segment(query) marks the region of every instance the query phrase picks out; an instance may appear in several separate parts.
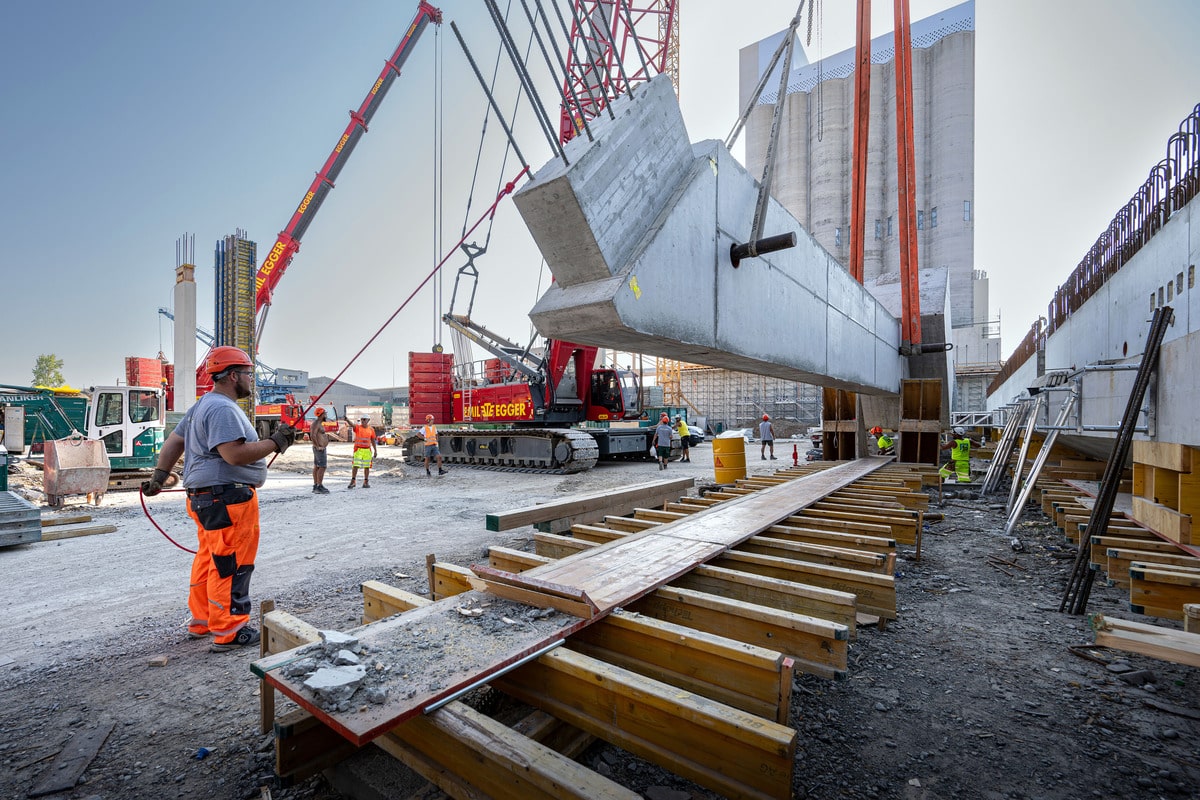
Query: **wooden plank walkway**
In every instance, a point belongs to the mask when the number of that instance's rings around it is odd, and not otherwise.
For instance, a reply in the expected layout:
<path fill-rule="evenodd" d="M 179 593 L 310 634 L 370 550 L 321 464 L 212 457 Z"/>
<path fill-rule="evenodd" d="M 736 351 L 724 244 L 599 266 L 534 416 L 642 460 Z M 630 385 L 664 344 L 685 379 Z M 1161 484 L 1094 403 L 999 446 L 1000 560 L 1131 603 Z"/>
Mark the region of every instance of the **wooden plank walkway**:
<path fill-rule="evenodd" d="M 644 596 L 831 493 L 890 463 L 890 457 L 853 461 L 724 503 L 703 513 L 696 514 L 609 542 L 553 563 L 518 574 L 505 573 L 495 590 L 514 589 L 548 607 L 590 607 L 590 616 L 558 614 L 534 620 L 512 609 L 513 604 L 490 592 L 474 590 L 353 631 L 367 650 L 369 660 L 383 665 L 374 685 L 388 690 L 386 701 L 336 712 L 323 708 L 303 685 L 303 679 L 289 677 L 283 667 L 313 654 L 319 646 L 310 645 L 262 658 L 252 664 L 252 671 L 354 744 L 363 745 L 398 725 L 477 684 L 502 675 L 616 609 Z M 477 624 L 503 614 L 520 620 L 520 624 L 498 626 Z M 456 610 L 463 605 L 486 609 L 484 617 L 464 617 Z M 587 603 L 579 603 L 569 597 L 574 593 Z M 493 579 L 482 567 L 478 571 Z"/>
<path fill-rule="evenodd" d="M 837 490 L 889 463 L 890 457 L 853 461 L 726 502 L 705 512 L 624 537 L 551 564 L 524 572 L 520 576 L 581 589 L 601 613 L 632 602 L 747 539 L 758 534 Z"/>

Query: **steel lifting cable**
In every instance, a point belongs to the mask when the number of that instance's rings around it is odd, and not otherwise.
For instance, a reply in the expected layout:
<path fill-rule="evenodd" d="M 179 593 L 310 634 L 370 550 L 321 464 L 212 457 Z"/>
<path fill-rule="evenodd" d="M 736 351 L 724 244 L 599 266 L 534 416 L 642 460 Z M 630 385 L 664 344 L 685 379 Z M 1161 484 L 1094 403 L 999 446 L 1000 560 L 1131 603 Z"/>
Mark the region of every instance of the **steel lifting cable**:
<path fill-rule="evenodd" d="M 320 393 L 312 399 L 309 405 L 303 408 L 300 417 L 307 417 L 308 412 L 318 404 L 323 397 L 340 379 L 344 374 L 432 279 L 479 225 L 494 215 L 495 210 L 501 201 L 515 190 L 518 182 L 531 171 L 527 164 L 513 179 L 506 184 L 489 207 L 464 234 L 447 256 L 440 260 L 410 294 L 355 354 Z M 178 543 L 154 520 L 145 501 L 145 494 L 139 489 L 142 508 L 147 518 L 161 534 L 177 547 L 192 554 L 197 552 Z M 280 453 L 275 453 L 267 465 L 268 469 L 274 462 Z M 162 491 L 179 492 L 184 489 L 174 489 Z"/>
<path fill-rule="evenodd" d="M 434 160 L 433 171 L 434 175 L 433 198 L 434 219 L 433 226 L 433 251 L 436 259 L 441 257 L 440 247 L 443 233 L 444 167 L 444 118 L 443 64 L 440 31 L 440 27 L 435 40 L 433 91 L 434 123 L 433 140 Z M 434 293 L 432 341 L 436 344 L 440 341 L 441 317 L 441 310 L 444 304 L 444 291 L 441 275 Z"/>
<path fill-rule="evenodd" d="M 492 114 L 490 103 L 485 111 L 476 158 L 464 213 L 463 232 L 465 237 L 466 226 L 470 218 L 470 211 L 474 201 L 474 193 L 478 179 L 488 124 Z M 503 52 L 503 45 L 498 47 L 493 69 L 493 74 L 488 88 L 493 95 Z M 510 118 L 515 119 L 524 93 L 524 85 L 518 82 L 517 92 Z M 511 141 L 505 147 L 497 185 L 498 192 L 504 171 L 507 167 L 507 160 L 512 149 Z M 490 240 L 493 225 L 489 224 L 483 247 L 485 252 Z M 527 61 L 532 48 L 533 42 L 533 33 L 531 32 L 525 56 Z M 503 18 L 507 21 L 512 8 L 511 0 Z"/>
<path fill-rule="evenodd" d="M 338 381 L 344 374 L 407 306 L 432 278 L 437 275 L 450 258 L 466 240 L 484 221 L 492 218 L 500 202 L 515 190 L 518 182 L 530 172 L 530 168 L 527 164 L 512 180 L 506 183 L 493 202 L 488 208 L 464 234 L 449 253 L 441 259 L 400 305 L 356 353 L 321 392 L 302 411 L 301 417 L 306 417 L 308 412 L 318 404 L 321 399 Z M 273 463 L 278 453 L 268 462 L 268 467 Z"/>

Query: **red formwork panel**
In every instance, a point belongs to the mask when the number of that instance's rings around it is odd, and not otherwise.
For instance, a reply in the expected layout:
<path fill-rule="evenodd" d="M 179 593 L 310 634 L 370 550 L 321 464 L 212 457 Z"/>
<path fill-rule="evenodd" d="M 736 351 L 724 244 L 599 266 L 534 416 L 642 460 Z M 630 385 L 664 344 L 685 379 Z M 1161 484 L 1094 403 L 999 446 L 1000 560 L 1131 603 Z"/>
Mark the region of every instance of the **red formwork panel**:
<path fill-rule="evenodd" d="M 447 424 L 454 421 L 449 403 L 437 403 L 410 403 L 410 425 L 423 425 L 427 414 L 433 414 L 435 424 Z"/>
<path fill-rule="evenodd" d="M 451 396 L 450 391 L 415 391 L 411 386 L 409 389 L 409 401 L 410 405 L 423 405 L 444 406 L 448 404 Z"/>
<path fill-rule="evenodd" d="M 441 367 L 448 368 L 453 365 L 453 354 L 449 353 L 431 353 L 409 352 L 409 366 L 411 368 L 417 365 L 422 365 L 428 368 Z"/>
<path fill-rule="evenodd" d="M 126 383 L 131 386 L 158 387 L 162 386 L 163 373 L 161 361 L 153 358 L 125 357 Z"/>

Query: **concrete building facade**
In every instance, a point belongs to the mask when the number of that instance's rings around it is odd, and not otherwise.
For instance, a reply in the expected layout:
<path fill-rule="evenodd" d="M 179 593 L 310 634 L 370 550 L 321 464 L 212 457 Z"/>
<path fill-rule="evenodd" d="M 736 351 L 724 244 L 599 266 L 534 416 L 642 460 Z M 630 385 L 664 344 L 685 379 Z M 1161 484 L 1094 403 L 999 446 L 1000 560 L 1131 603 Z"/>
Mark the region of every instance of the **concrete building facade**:
<path fill-rule="evenodd" d="M 1001 354 L 998 324 L 988 316 L 987 275 L 974 265 L 974 94 L 974 2 L 967 2 L 912 24 L 914 123 L 918 257 L 920 268 L 945 268 L 948 273 L 956 384 L 951 400 L 953 409 L 984 408 L 984 388 L 996 371 Z M 773 194 L 821 245 L 845 266 L 850 255 L 851 172 L 856 56 L 852 48 L 810 64 L 802 54 L 791 64 L 773 179 Z M 889 33 L 872 40 L 871 111 L 869 131 L 864 249 L 864 284 L 896 282 L 899 272 L 896 114 L 896 91 L 893 35 Z M 778 65 L 745 126 L 746 166 L 753 175 L 762 176 L 778 85 Z M 745 108 L 785 33 L 777 34 L 740 51 L 741 106 Z"/>

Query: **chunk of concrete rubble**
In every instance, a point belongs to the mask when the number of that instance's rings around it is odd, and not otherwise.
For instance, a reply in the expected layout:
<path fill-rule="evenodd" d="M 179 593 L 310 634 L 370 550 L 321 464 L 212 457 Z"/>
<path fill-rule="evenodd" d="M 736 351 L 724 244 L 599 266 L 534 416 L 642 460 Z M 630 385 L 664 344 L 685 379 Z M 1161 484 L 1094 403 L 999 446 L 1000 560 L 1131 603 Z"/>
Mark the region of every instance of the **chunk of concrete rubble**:
<path fill-rule="evenodd" d="M 359 657 L 353 652 L 346 649 L 338 650 L 338 652 L 334 658 L 334 663 L 339 666 L 356 665 L 360 663 Z"/>
<path fill-rule="evenodd" d="M 320 630 L 319 634 L 323 642 L 327 644 L 335 645 L 342 649 L 350 649 L 355 647 L 358 643 L 358 638 L 349 634 L 335 630 Z"/>
<path fill-rule="evenodd" d="M 317 661 L 313 658 L 304 658 L 286 665 L 281 670 L 282 674 L 290 678 L 295 678 L 307 675 L 312 672 L 317 668 Z"/>
<path fill-rule="evenodd" d="M 361 665 L 347 666 L 323 667 L 317 670 L 304 681 L 304 687 L 313 692 L 316 697 L 326 702 L 334 704 L 346 702 L 362 683 L 367 670 Z"/>
<path fill-rule="evenodd" d="M 370 687 L 365 692 L 365 696 L 368 702 L 378 705 L 385 703 L 389 693 L 388 687 Z"/>

